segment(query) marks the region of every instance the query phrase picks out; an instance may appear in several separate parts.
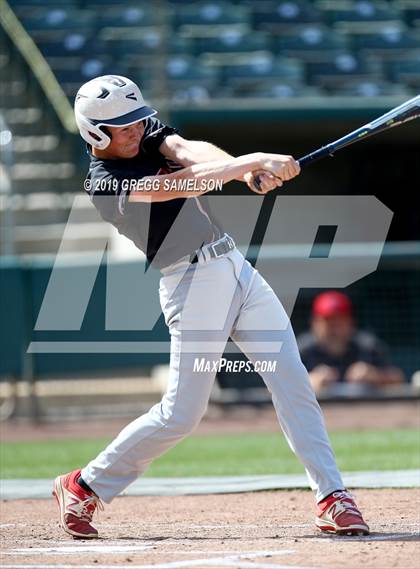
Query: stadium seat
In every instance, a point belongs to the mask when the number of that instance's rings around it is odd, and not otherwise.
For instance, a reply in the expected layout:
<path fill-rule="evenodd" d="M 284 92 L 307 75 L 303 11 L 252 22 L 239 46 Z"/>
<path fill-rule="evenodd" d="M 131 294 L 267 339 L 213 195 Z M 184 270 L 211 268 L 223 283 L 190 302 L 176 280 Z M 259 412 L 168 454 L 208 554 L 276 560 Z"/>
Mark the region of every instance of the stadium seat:
<path fill-rule="evenodd" d="M 343 96 L 371 97 L 386 96 L 404 96 L 409 97 L 411 93 L 406 87 L 399 85 L 379 80 L 367 79 L 359 80 L 344 82 L 339 85 L 332 86 L 328 91 L 329 94 Z"/>
<path fill-rule="evenodd" d="M 137 29 L 124 33 L 124 29 L 120 28 L 104 28 L 99 34 L 99 38 L 108 46 L 108 50 L 118 56 L 126 56 L 141 57 L 143 54 L 148 55 L 159 53 L 162 49 L 162 35 L 157 28 L 148 28 L 141 33 Z"/>
<path fill-rule="evenodd" d="M 168 94 L 171 99 L 176 93 L 176 98 L 178 102 L 182 99 L 182 91 L 185 90 L 185 98 L 194 99 L 205 98 L 214 92 L 218 84 L 217 70 L 213 68 L 199 63 L 193 56 L 175 55 L 166 59 L 163 63 L 163 68 L 164 87 L 168 89 Z M 151 66 L 146 64 L 134 66 L 130 70 L 130 75 L 138 80 L 140 84 L 147 92 L 150 96 L 157 97 L 162 96 L 162 74 L 156 66 Z"/>
<path fill-rule="evenodd" d="M 162 86 L 159 81 L 160 77 L 157 66 L 150 67 L 145 64 L 141 66 L 140 62 L 134 63 L 123 60 L 119 60 L 117 65 L 113 68 L 116 70 L 112 73 L 127 76 L 128 77 L 138 84 L 142 92 L 145 97 L 162 97 Z M 165 90 L 166 88 L 166 81 L 165 83 Z"/>
<path fill-rule="evenodd" d="M 402 16 L 405 22 L 412 27 L 420 28 L 420 5 L 418 0 L 400 0 L 397 4 L 401 10 Z"/>
<path fill-rule="evenodd" d="M 233 89 L 233 96 L 243 98 L 258 98 L 281 99 L 291 99 L 297 97 L 316 97 L 321 96 L 322 92 L 318 87 L 309 87 L 299 82 L 275 80 L 277 81 L 265 81 L 262 83 L 247 89 L 242 85 Z"/>
<path fill-rule="evenodd" d="M 381 32 L 373 34 L 367 33 L 351 34 L 351 45 L 354 50 L 377 55 L 385 55 L 391 52 L 402 51 L 406 52 L 413 48 L 420 48 L 420 35 L 406 29 L 400 26 L 384 26 Z"/>
<path fill-rule="evenodd" d="M 383 22 L 391 20 L 400 20 L 401 14 L 397 7 L 379 0 L 359 0 L 354 2 L 347 0 L 320 0 L 317 6 L 321 9 L 326 20 L 331 24 L 335 24 L 339 22 L 353 22 L 357 23 L 364 22 Z"/>
<path fill-rule="evenodd" d="M 8 0 L 8 4 L 14 9 L 28 6 L 29 7 L 40 7 L 42 8 L 46 6 L 52 6 L 56 7 L 60 4 L 59 0 Z M 66 5 L 72 5 L 76 7 L 80 6 L 80 0 L 66 0 Z"/>
<path fill-rule="evenodd" d="M 173 5 L 176 10 L 179 6 L 185 6 L 190 5 L 194 2 L 191 0 L 168 0 L 168 4 L 171 5 Z"/>
<path fill-rule="evenodd" d="M 59 9 L 63 5 L 57 0 L 25 0 L 23 1 L 16 0 L 8 2 L 18 18 L 31 18 L 41 14 L 46 10 Z M 79 0 L 69 0 L 66 4 L 66 9 L 77 9 L 81 6 Z"/>
<path fill-rule="evenodd" d="M 282 58 L 275 58 L 270 54 L 261 54 L 247 55 L 242 59 L 237 59 L 234 64 L 230 58 L 225 61 L 225 63 L 218 61 L 213 64 L 220 69 L 221 85 L 230 87 L 243 89 L 244 91 L 253 90 L 268 81 L 273 82 L 276 80 L 298 82 L 303 81 L 304 77 L 303 66 L 302 62 L 292 59 Z"/>
<path fill-rule="evenodd" d="M 328 53 L 342 51 L 348 47 L 348 42 L 346 36 L 338 33 L 323 25 L 313 24 L 308 24 L 295 29 L 290 33 L 286 33 L 275 37 L 273 41 L 273 50 L 277 53 L 284 55 L 301 58 L 307 60 L 317 56 L 321 53 Z"/>
<path fill-rule="evenodd" d="M 86 59 L 76 58 L 73 59 L 74 65 L 68 65 L 61 68 L 55 68 L 54 72 L 65 93 L 71 98 L 75 95 L 77 91 L 83 83 L 97 76 L 107 74 L 119 74 L 124 75 L 128 72 L 119 61 L 116 65 L 110 57 L 91 57 Z M 68 62 L 72 60 L 72 58 L 68 58 Z"/>
<path fill-rule="evenodd" d="M 162 31 L 159 27 L 148 27 L 143 29 L 108 28 L 102 29 L 98 37 L 107 44 L 110 52 L 122 57 L 133 58 L 141 58 L 146 55 L 150 56 L 162 54 L 192 54 L 192 43 L 188 38 L 184 38 L 173 34 L 165 38 Z"/>
<path fill-rule="evenodd" d="M 93 36 L 91 32 L 79 31 L 71 31 L 64 33 L 61 31 L 40 31 L 33 34 L 33 38 L 41 52 L 47 57 L 71 57 L 78 56 L 99 55 L 106 54 L 107 49 L 104 42 Z"/>
<path fill-rule="evenodd" d="M 103 9 L 104 6 L 118 9 L 122 6 L 147 6 L 151 4 L 146 0 L 79 0 L 80 5 L 85 8 L 99 10 Z"/>
<path fill-rule="evenodd" d="M 220 92 L 221 96 L 251 96 L 271 97 L 304 96 L 305 84 L 314 92 L 324 89 L 329 93 L 355 93 L 359 90 L 383 93 L 391 92 L 390 82 L 402 84 L 402 90 L 419 88 L 417 56 L 420 52 L 420 33 L 415 27 L 420 21 L 418 0 L 266 0 L 258 2 L 231 0 L 168 0 L 169 12 L 165 13 L 147 0 L 70 0 L 62 3 L 57 0 L 11 0 L 11 4 L 36 43 L 66 87 L 66 92 L 72 92 L 73 86 L 96 73 L 117 72 L 113 62 L 118 62 L 119 69 L 138 78 L 144 88 L 153 93 L 159 92 L 159 78 L 164 68 L 174 101 L 204 101 Z"/>
<path fill-rule="evenodd" d="M 214 72 L 206 65 L 201 65 L 198 60 L 190 56 L 184 56 L 181 55 L 177 56 L 169 57 L 166 63 L 166 72 L 169 79 L 174 81 L 181 80 L 194 80 L 194 81 L 214 76 Z"/>
<path fill-rule="evenodd" d="M 96 76 L 104 74 L 110 69 L 109 62 L 103 59 L 91 58 L 92 59 L 80 60 L 73 68 L 69 68 L 69 66 L 59 69 L 54 69 L 58 80 L 63 83 L 69 83 L 73 82 L 81 84 Z"/>
<path fill-rule="evenodd" d="M 242 23 L 249 24 L 250 20 L 249 7 L 242 5 L 235 5 L 231 3 L 218 0 L 209 0 L 205 2 L 196 2 L 186 6 L 177 6 L 173 14 L 173 21 L 176 28 L 188 26 L 215 25 L 221 25 L 238 24 Z"/>
<path fill-rule="evenodd" d="M 420 52 L 417 52 L 416 56 L 413 55 L 411 58 L 401 59 L 387 63 L 386 66 L 387 75 L 389 79 L 395 82 L 404 84 L 413 89 L 420 90 Z"/>
<path fill-rule="evenodd" d="M 31 32 L 37 30 L 65 30 L 69 29 L 78 30 L 85 30 L 94 28 L 96 21 L 96 14 L 92 11 L 71 9 L 66 6 L 61 6 L 57 8 L 47 8 L 39 10 L 28 16 L 21 16 L 22 23 L 27 30 Z"/>
<path fill-rule="evenodd" d="M 269 46 L 269 37 L 267 33 L 261 32 L 246 33 L 235 29 L 226 29 L 212 34 L 214 35 L 193 38 L 194 54 L 208 53 L 221 53 L 250 52 L 267 50 Z"/>
<path fill-rule="evenodd" d="M 175 86 L 171 89 L 170 98 L 172 104 L 191 104 L 201 105 L 207 103 L 212 99 L 216 98 L 217 92 L 213 89 L 211 89 L 203 85 L 193 84 L 189 85 L 185 85 L 180 87 Z"/>
<path fill-rule="evenodd" d="M 324 87 L 341 85 L 344 81 L 351 79 L 356 80 L 369 80 L 382 78 L 382 69 L 379 63 L 362 59 L 351 53 L 342 53 L 336 56 L 320 57 L 320 61 L 311 61 L 306 64 L 307 80 L 309 84 Z"/>
<path fill-rule="evenodd" d="M 123 6 L 116 8 L 106 8 L 99 12 L 98 22 L 98 27 L 102 28 L 110 26 L 123 28 L 126 27 L 138 27 L 158 25 L 162 22 L 162 17 L 159 11 L 152 8 L 152 6 L 140 5 L 131 5 L 129 6 Z"/>
<path fill-rule="evenodd" d="M 382 32 L 385 26 L 388 27 L 392 27 L 396 28 L 401 27 L 405 27 L 401 20 L 397 19 L 396 20 L 382 21 L 351 22 L 338 22 L 333 25 L 332 29 L 342 34 L 347 35 L 369 33 L 373 34 Z"/>
<path fill-rule="evenodd" d="M 254 3 L 252 15 L 253 26 L 259 30 L 267 30 L 273 32 L 282 31 L 292 24 L 303 23 L 317 23 L 322 21 L 322 17 L 321 13 L 316 6 L 304 0 L 281 0 L 283 1 Z"/>
<path fill-rule="evenodd" d="M 53 56 L 46 58 L 52 70 L 56 76 L 58 80 L 64 79 L 68 77 L 72 78 L 72 76 L 79 75 L 82 62 L 84 58 L 80 56 L 66 56 L 62 57 L 58 56 Z"/>
<path fill-rule="evenodd" d="M 215 36 L 230 33 L 234 33 L 244 35 L 248 34 L 251 35 L 254 33 L 246 23 L 235 23 L 237 24 L 223 25 L 225 24 L 214 25 L 184 26 L 174 31 L 174 35 L 178 35 L 193 40 L 200 38 L 210 38 Z"/>

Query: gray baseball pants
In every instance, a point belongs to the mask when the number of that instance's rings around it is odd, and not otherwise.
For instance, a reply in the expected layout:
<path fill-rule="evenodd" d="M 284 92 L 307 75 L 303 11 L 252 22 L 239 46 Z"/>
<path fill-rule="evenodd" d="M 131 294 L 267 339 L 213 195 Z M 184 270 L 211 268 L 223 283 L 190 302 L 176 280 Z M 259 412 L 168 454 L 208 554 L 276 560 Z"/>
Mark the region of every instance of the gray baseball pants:
<path fill-rule="evenodd" d="M 326 431 L 322 414 L 309 381 L 308 373 L 301 361 L 292 327 L 280 301 L 259 273 L 248 263 L 236 248 L 220 257 L 209 259 L 200 258 L 197 264 L 180 263 L 163 271 L 159 290 L 162 309 L 171 335 L 170 371 L 167 390 L 161 402 L 125 427 L 110 445 L 82 470 L 82 478 L 104 502 L 108 503 L 144 472 L 152 461 L 174 446 L 196 428 L 206 410 L 215 377 L 215 371 L 194 370 L 197 359 L 220 360 L 229 335 L 251 361 L 275 360 L 275 371 L 260 372 L 270 392 L 280 425 L 291 448 L 304 466 L 311 486 L 318 501 L 335 490 L 344 488 Z"/>

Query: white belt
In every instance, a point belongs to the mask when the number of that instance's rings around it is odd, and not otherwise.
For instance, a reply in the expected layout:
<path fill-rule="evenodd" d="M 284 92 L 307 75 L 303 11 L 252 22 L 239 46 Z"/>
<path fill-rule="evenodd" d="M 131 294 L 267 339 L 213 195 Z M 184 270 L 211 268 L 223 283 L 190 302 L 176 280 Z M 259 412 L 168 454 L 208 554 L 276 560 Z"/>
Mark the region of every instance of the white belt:
<path fill-rule="evenodd" d="M 204 262 L 212 258 L 217 258 L 222 256 L 235 248 L 235 242 L 229 235 L 225 234 L 222 238 L 209 244 L 204 245 L 199 249 L 191 254 L 189 258 L 192 263 L 197 256 L 198 262 L 200 262 L 200 255 L 204 256 Z"/>
<path fill-rule="evenodd" d="M 211 259 L 220 257 L 224 255 L 235 248 L 235 241 L 228 235 L 226 234 L 218 240 L 208 244 L 206 244 L 189 255 L 183 257 L 172 264 L 161 269 L 162 274 L 170 271 L 185 263 L 191 264 L 198 263 L 205 263 Z"/>

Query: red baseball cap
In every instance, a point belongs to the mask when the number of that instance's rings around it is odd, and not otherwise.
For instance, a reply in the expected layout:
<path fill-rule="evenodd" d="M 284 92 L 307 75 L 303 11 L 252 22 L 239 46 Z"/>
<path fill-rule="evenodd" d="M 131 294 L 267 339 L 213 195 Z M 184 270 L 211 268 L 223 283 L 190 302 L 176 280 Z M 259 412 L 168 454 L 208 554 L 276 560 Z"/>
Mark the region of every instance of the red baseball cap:
<path fill-rule="evenodd" d="M 351 316 L 353 311 L 351 302 L 348 296 L 343 293 L 335 291 L 329 291 L 320 294 L 314 298 L 312 309 L 312 314 L 315 316 L 329 317 L 338 315 Z"/>

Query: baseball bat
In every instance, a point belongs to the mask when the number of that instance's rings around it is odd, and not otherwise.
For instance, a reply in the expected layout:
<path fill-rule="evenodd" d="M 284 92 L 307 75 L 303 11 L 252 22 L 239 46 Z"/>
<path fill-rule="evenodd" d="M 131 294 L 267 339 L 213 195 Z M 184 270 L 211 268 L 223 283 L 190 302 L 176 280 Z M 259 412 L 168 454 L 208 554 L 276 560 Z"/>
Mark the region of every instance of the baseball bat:
<path fill-rule="evenodd" d="M 297 160 L 301 167 L 308 165 L 327 156 L 333 156 L 336 151 L 374 135 L 417 118 L 420 117 L 420 95 L 417 96 L 407 101 L 372 121 L 342 137 L 302 157 Z M 254 180 L 259 188 L 260 183 L 259 176 L 255 176 Z"/>

